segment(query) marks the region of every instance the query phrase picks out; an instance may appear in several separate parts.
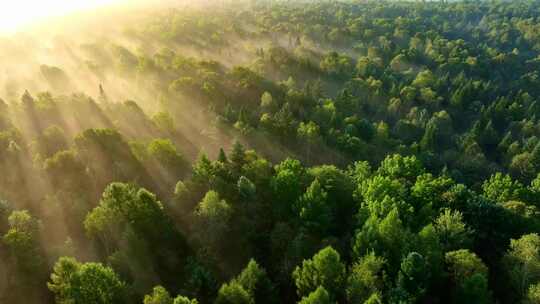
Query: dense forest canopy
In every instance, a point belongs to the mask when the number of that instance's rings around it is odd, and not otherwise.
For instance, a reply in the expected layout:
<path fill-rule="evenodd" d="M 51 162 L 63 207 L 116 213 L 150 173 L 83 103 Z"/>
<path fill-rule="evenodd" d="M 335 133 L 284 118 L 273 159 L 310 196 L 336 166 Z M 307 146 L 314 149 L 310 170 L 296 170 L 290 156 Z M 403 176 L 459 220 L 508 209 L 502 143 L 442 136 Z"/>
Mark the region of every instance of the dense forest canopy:
<path fill-rule="evenodd" d="M 0 36 L 0 289 L 0 303 L 114 304 L 119 303 L 169 304 L 360 303 L 540 303 L 540 0 L 431 2 L 234 0 L 230 1 L 178 1 L 127 8 L 103 9 L 100 13 L 69 16 L 11 35 Z"/>

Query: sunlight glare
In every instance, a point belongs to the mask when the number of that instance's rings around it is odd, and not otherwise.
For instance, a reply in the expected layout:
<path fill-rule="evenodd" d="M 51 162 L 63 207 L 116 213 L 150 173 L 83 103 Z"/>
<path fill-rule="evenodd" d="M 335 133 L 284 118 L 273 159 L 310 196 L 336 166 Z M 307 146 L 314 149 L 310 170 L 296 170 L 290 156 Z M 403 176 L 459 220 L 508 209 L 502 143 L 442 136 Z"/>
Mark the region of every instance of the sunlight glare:
<path fill-rule="evenodd" d="M 8 33 L 17 31 L 22 27 L 45 18 L 59 16 L 87 9 L 95 8 L 115 2 L 119 0 L 13 0 L 6 3 L 2 3 L 2 8 L 0 11 L 0 32 Z"/>

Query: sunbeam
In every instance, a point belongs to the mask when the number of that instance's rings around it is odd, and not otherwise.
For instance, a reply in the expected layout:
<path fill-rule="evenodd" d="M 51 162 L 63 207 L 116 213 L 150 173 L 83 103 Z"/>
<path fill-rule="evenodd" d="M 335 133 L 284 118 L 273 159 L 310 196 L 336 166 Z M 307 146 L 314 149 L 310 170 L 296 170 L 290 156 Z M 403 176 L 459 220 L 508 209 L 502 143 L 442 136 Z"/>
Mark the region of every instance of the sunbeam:
<path fill-rule="evenodd" d="M 71 13 L 84 10 L 96 8 L 116 2 L 120 0 L 50 0 L 46 1 L 40 0 L 20 0 L 18 1 L 4 1 L 0 10 L 0 32 L 9 33 L 17 31 L 21 28 L 31 24 L 48 18 L 62 16 Z"/>

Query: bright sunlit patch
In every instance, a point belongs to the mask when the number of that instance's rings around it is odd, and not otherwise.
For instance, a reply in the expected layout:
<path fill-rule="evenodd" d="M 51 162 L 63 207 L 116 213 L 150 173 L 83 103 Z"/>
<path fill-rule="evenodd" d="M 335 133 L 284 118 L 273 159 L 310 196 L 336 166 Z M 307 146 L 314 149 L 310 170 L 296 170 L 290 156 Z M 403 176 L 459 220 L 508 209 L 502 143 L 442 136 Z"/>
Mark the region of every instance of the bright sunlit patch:
<path fill-rule="evenodd" d="M 94 8 L 115 2 L 118 0 L 11 0 L 9 1 L 2 1 L 0 11 L 0 32 L 13 32 L 24 26 L 44 18 L 64 15 L 70 13 L 87 9 Z"/>

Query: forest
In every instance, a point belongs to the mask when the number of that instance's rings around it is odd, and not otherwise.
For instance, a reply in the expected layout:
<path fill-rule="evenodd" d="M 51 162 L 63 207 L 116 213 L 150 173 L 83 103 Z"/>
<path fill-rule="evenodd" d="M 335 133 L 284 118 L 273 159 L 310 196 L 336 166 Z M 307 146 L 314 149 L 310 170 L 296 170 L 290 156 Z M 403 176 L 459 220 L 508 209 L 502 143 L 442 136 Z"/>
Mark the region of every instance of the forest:
<path fill-rule="evenodd" d="M 258 0 L 198 1 L 181 0 L 114 9 L 63 17 L 20 33 L 0 36 L 0 303 L 57 304 L 320 304 L 507 303 L 540 304 L 540 0 L 491 1 Z"/>

